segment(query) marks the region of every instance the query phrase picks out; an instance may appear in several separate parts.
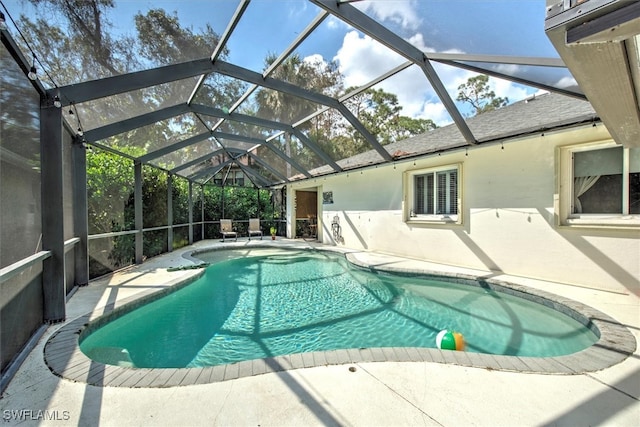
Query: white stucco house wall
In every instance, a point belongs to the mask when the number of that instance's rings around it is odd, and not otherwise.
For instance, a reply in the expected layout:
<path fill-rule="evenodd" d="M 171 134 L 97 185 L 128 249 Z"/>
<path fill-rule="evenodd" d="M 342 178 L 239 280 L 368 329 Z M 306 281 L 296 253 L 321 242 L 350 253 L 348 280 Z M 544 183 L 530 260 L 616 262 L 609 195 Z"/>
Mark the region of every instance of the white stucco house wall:
<path fill-rule="evenodd" d="M 499 272 L 618 292 L 640 293 L 640 150 L 617 146 L 588 102 L 554 94 L 545 94 L 469 119 L 469 126 L 481 140 L 477 145 L 467 146 L 453 124 L 385 147 L 398 160 L 392 164 L 374 164 L 349 170 L 350 165 L 367 162 L 366 156 L 376 156 L 373 151 L 339 162 L 345 171 L 287 184 L 288 237 L 296 237 L 296 191 L 317 192 L 318 241 L 359 250 L 381 252 L 440 263 Z"/>

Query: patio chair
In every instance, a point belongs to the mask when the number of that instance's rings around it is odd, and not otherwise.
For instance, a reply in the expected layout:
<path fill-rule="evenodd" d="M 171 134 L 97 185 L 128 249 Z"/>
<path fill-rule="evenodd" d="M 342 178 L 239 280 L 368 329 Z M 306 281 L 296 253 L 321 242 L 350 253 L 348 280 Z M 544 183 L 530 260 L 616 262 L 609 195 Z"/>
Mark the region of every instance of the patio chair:
<path fill-rule="evenodd" d="M 251 236 L 254 235 L 259 235 L 261 240 L 262 240 L 263 234 L 262 230 L 260 228 L 260 219 L 258 218 L 250 218 L 249 221 L 248 232 L 249 240 L 251 240 Z"/>
<path fill-rule="evenodd" d="M 237 240 L 237 232 L 232 230 L 232 220 L 228 219 L 221 219 L 220 222 L 221 232 L 223 239 L 220 241 L 225 242 L 226 237 L 234 237 L 236 242 Z"/>

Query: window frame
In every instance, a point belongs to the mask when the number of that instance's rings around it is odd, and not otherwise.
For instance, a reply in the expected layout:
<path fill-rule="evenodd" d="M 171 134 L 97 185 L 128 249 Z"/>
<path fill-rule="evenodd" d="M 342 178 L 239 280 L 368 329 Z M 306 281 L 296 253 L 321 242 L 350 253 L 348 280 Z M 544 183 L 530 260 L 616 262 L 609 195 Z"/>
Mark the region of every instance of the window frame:
<path fill-rule="evenodd" d="M 617 147 L 622 147 L 612 140 L 588 143 L 576 144 L 558 147 L 556 176 L 557 180 L 556 199 L 554 204 L 557 215 L 557 225 L 571 227 L 636 228 L 640 227 L 640 214 L 624 213 L 624 207 L 628 206 L 629 188 L 629 147 L 623 147 L 622 183 L 622 194 L 621 213 L 573 213 L 574 171 L 573 154 L 579 152 L 585 152 Z"/>
<path fill-rule="evenodd" d="M 462 224 L 463 220 L 462 210 L 463 178 L 462 163 L 452 163 L 431 167 L 407 170 L 403 174 L 404 199 L 403 202 L 403 221 L 409 224 Z M 433 174 L 436 187 L 435 192 L 437 195 L 437 173 L 455 169 L 457 172 L 457 189 L 456 187 L 457 195 L 456 202 L 457 214 L 415 214 L 414 208 L 416 197 L 415 182 L 415 178 L 422 175 Z M 436 208 L 437 204 L 433 207 Z"/>

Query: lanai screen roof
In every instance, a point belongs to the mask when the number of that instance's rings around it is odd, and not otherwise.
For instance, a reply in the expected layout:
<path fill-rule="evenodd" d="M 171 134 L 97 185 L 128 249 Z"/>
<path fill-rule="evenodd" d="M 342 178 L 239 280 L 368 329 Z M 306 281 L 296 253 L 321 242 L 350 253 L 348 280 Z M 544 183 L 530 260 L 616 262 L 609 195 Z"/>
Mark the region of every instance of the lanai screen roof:
<path fill-rule="evenodd" d="M 490 141 L 495 136 L 476 133 L 468 122 L 474 113 L 469 103 L 457 100 L 460 86 L 472 77 L 487 75 L 494 94 L 513 103 L 545 90 L 580 99 L 586 99 L 544 32 L 545 2 L 540 0 L 376 0 L 372 1 L 300 0 L 191 0 L 146 2 L 110 0 L 47 1 L 2 0 L 9 30 L 28 62 L 34 63 L 49 99 L 60 98 L 68 127 L 87 143 L 153 165 L 201 183 L 209 182 L 216 173 L 236 164 L 257 187 L 268 187 L 296 180 L 394 160 L 387 146 L 436 126 L 452 125 L 453 139 L 472 145 Z M 366 163 L 343 162 L 344 158 L 366 159 Z"/>

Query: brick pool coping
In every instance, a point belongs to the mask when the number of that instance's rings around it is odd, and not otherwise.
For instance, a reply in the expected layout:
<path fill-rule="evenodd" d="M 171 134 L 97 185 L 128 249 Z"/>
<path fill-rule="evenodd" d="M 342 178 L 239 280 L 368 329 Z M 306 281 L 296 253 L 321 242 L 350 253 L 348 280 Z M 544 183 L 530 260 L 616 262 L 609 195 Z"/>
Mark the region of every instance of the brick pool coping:
<path fill-rule="evenodd" d="M 330 365 L 371 362 L 428 362 L 512 372 L 569 375 L 598 371 L 620 363 L 636 350 L 636 340 L 628 329 L 607 315 L 579 302 L 540 290 L 504 281 L 461 273 L 447 273 L 388 266 L 374 266 L 361 260 L 353 253 L 346 253 L 347 260 L 355 266 L 379 273 L 387 272 L 432 277 L 442 280 L 493 289 L 537 302 L 567 314 L 591 329 L 600 339 L 591 346 L 574 354 L 552 357 L 521 357 L 410 347 L 378 348 L 366 348 L 311 352 L 272 357 L 203 368 L 133 368 L 108 365 L 91 360 L 79 349 L 79 335 L 87 328 L 97 328 L 115 316 L 134 309 L 190 283 L 201 275 L 202 271 L 186 279 L 178 280 L 159 291 L 146 291 L 106 307 L 101 307 L 65 324 L 49 338 L 44 348 L 44 359 L 51 372 L 60 377 L 73 381 L 98 386 L 123 387 L 154 387 L 158 388 L 211 383 L 281 371 Z M 185 257 L 189 259 L 193 253 L 212 250 L 230 249 L 230 246 L 190 251 Z M 331 250 L 331 248 L 317 248 L 312 250 Z"/>

